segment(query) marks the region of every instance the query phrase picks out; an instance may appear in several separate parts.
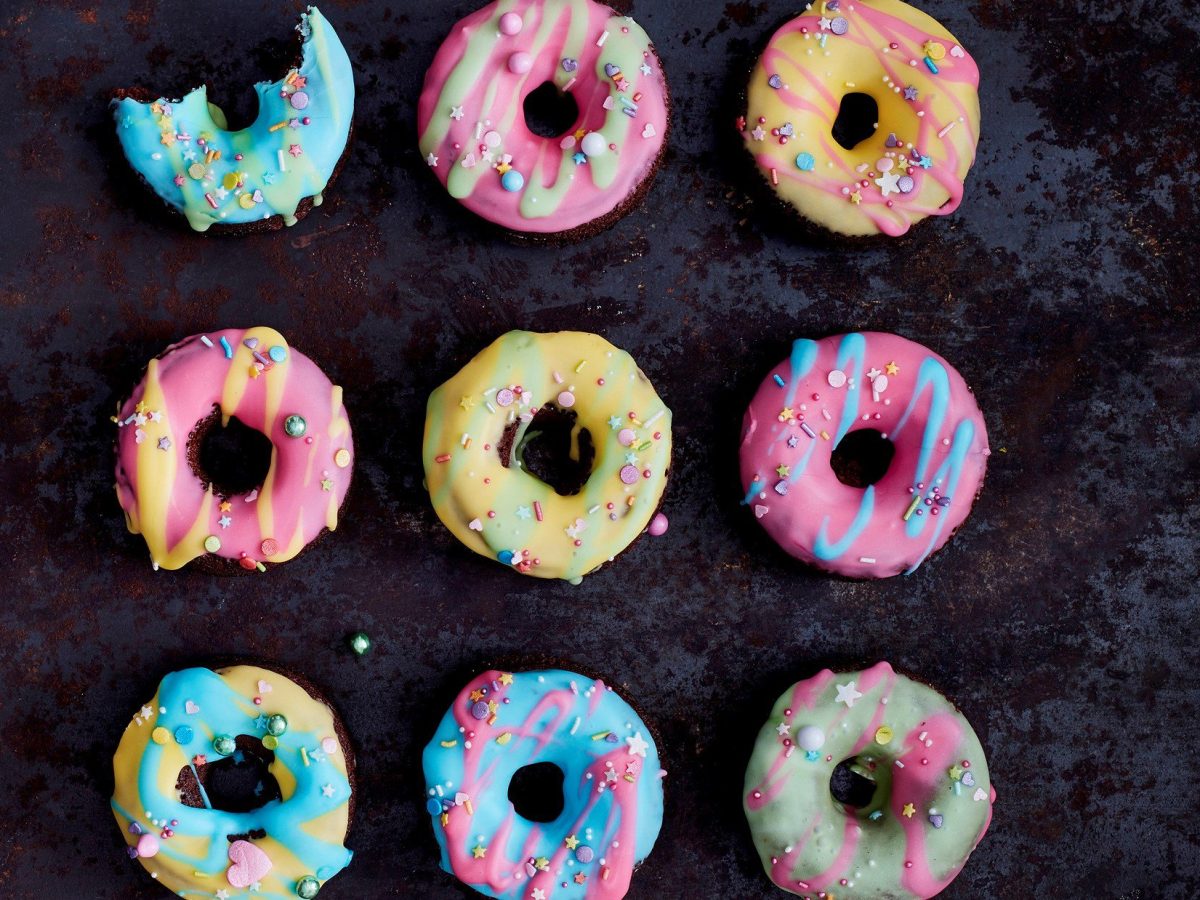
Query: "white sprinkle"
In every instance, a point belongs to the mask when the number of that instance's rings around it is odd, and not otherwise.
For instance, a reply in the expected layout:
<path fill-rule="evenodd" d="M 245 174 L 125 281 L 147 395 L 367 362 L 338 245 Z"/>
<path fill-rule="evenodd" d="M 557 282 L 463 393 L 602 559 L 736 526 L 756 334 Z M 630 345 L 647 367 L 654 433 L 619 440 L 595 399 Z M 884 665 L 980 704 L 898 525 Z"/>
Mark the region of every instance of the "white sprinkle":
<path fill-rule="evenodd" d="M 905 767 L 902 761 L 898 760 L 896 760 L 895 765 L 899 768 L 903 769 Z"/>
<path fill-rule="evenodd" d="M 859 562 L 865 564 L 875 564 L 877 559 L 869 557 L 860 557 Z"/>
<path fill-rule="evenodd" d="M 210 348 L 214 346 L 210 339 L 205 335 L 201 335 L 201 342 L 206 346 Z"/>
<path fill-rule="evenodd" d="M 660 410 L 651 417 L 651 418 L 646 421 L 645 426 L 648 427 L 652 426 L 657 420 L 663 416 L 665 410 Z"/>
<path fill-rule="evenodd" d="M 287 171 L 286 167 L 284 151 L 280 148 L 277 152 L 278 163 L 280 171 L 285 173 Z"/>
<path fill-rule="evenodd" d="M 581 717 L 576 717 L 572 726 L 569 733 L 573 735 L 576 733 L 581 723 Z"/>
<path fill-rule="evenodd" d="M 609 32 L 605 30 L 598 39 L 596 43 L 596 47 L 603 47 L 607 40 L 609 36 Z"/>
<path fill-rule="evenodd" d="M 600 510 L 600 505 L 595 505 L 588 510 L 588 514 L 594 514 Z"/>
<path fill-rule="evenodd" d="M 489 412 L 494 413 L 496 412 L 496 409 L 490 401 L 484 403 Z"/>

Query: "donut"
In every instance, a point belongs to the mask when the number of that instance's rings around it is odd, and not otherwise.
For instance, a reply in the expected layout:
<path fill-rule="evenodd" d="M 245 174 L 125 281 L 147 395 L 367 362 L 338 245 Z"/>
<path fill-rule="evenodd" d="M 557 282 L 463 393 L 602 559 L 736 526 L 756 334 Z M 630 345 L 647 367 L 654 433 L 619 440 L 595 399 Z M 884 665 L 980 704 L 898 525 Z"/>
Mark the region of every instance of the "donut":
<path fill-rule="evenodd" d="M 318 204 L 340 167 L 350 135 L 355 95 L 353 74 L 349 58 L 334 29 L 317 9 L 312 7 L 299 19 L 300 61 L 280 81 L 257 83 L 258 115 L 248 128 L 230 132 L 224 112 L 208 100 L 207 86 L 200 86 L 174 101 L 137 88 L 117 91 L 112 104 L 118 138 L 125 157 L 138 176 L 169 207 L 184 216 L 193 229 L 202 233 L 214 226 L 229 233 L 246 233 L 293 225 Z"/>
<path fill-rule="evenodd" d="M 471 681 L 456 698 L 423 753 L 427 806 L 442 856 L 442 867 L 464 884 L 487 896 L 509 900 L 546 900 L 551 896 L 619 899 L 627 894 L 634 869 L 650 854 L 661 827 L 663 812 L 663 772 L 652 734 L 632 707 L 604 683 L 569 671 L 551 670 L 513 673 L 489 670 Z M 512 790 L 522 777 L 543 770 L 529 788 Z"/>
<path fill-rule="evenodd" d="M 514 330 L 498 339 L 429 396 L 423 451 L 427 487 L 437 515 L 457 538 L 474 551 L 528 575 L 576 582 L 626 549 L 646 528 L 658 535 L 666 528 L 665 516 L 656 515 L 666 484 L 671 456 L 671 414 L 631 356 L 597 335 L 579 332 L 535 333 Z"/>
<path fill-rule="evenodd" d="M 954 880 L 990 825 L 995 797 L 984 752 L 969 722 L 952 703 L 932 688 L 896 673 L 886 661 L 863 671 L 836 674 L 827 670 L 794 685 L 780 697 L 756 741 L 746 775 L 743 802 L 753 841 L 768 875 L 779 888 L 802 897 L 871 900 L 934 897 Z"/>
<path fill-rule="evenodd" d="M 312 686 L 258 666 L 240 665 L 221 669 L 191 668 L 166 675 L 153 698 L 127 724 L 113 760 L 114 779 L 113 812 L 127 844 L 128 854 L 164 886 L 183 897 L 315 897 L 322 884 L 348 865 L 353 854 L 344 845 L 353 810 L 354 760 L 339 717 Z"/>
<path fill-rule="evenodd" d="M 292 559 L 326 530 L 335 531 L 352 475 L 353 440 L 341 392 L 311 360 L 289 347 L 283 336 L 267 327 L 197 334 L 173 345 L 148 364 L 143 379 L 117 410 L 116 491 L 130 532 L 144 536 L 154 568 L 179 569 L 196 559 L 212 572 L 253 572 Z M 262 480 L 235 490 L 224 482 L 222 473 L 205 470 L 204 440 L 233 419 L 269 440 L 269 465 Z"/>
<path fill-rule="evenodd" d="M 418 105 L 419 148 L 429 168 L 453 198 L 474 213 L 511 234 L 567 240 L 596 233 L 629 212 L 648 189 L 665 150 L 669 121 L 667 80 L 648 36 L 636 22 L 593 0 L 498 0 L 460 20 L 440 47 L 427 74 Z"/>
<path fill-rule="evenodd" d="M 745 115 L 736 123 L 746 146 L 774 194 L 807 223 L 842 237 L 899 236 L 926 216 L 951 214 L 961 205 L 966 175 L 974 161 L 979 134 L 978 67 L 951 33 L 928 15 L 898 0 L 824 0 L 776 31 L 751 73 Z"/>
<path fill-rule="evenodd" d="M 771 537 L 788 553 L 817 568 L 852 578 L 879 578 L 912 571 L 945 543 L 966 518 L 983 482 L 989 453 L 986 425 L 971 391 L 957 371 L 933 351 L 893 333 L 852 333 L 817 340 L 795 340 L 790 358 L 774 368 L 757 391 L 744 417 L 740 461 L 744 500 Z"/>

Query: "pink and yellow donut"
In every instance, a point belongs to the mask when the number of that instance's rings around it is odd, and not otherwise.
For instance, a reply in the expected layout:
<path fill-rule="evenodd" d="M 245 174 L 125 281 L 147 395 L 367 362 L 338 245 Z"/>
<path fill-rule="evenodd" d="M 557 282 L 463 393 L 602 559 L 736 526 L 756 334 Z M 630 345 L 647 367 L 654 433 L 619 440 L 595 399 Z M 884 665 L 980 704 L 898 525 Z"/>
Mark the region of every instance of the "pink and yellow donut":
<path fill-rule="evenodd" d="M 419 149 L 431 171 L 455 199 L 478 215 L 508 231 L 526 235 L 576 237 L 603 229 L 629 210 L 650 182 L 666 145 L 669 101 L 665 76 L 647 33 L 634 21 L 593 0 L 498 0 L 459 21 L 441 46 L 427 74 L 418 109 Z M 579 115 L 563 134 L 548 138 L 532 131 L 525 118 L 526 99 L 537 90 L 556 92 L 560 102 L 574 102 Z"/>
<path fill-rule="evenodd" d="M 817 340 L 796 340 L 789 358 L 773 369 L 754 396 L 745 417 L 739 463 L 746 503 L 773 539 L 789 554 L 826 571 L 854 578 L 878 578 L 914 571 L 928 556 L 943 546 L 967 517 L 984 480 L 989 451 L 986 425 L 973 395 L 960 374 L 938 354 L 897 334 L 854 333 Z M 845 481 L 835 470 L 850 447 L 865 440 L 877 456 L 873 477 Z"/>
<path fill-rule="evenodd" d="M 266 566 L 291 560 L 325 531 L 334 531 L 351 480 L 354 446 L 341 391 L 311 360 L 289 347 L 283 336 L 272 328 L 260 327 L 199 334 L 177 342 L 148 364 L 144 377 L 118 409 L 116 489 L 130 532 L 144 536 L 154 568 L 177 569 L 202 558 L 213 571 L 265 571 Z M 226 492 L 199 466 L 200 442 L 209 430 L 234 418 L 271 441 L 270 464 L 262 483 L 237 495 Z"/>
<path fill-rule="evenodd" d="M 825 0 L 809 5 L 807 12 L 784 25 L 773 35 L 750 77 L 746 113 L 737 123 L 746 145 L 775 194 L 806 220 L 839 236 L 901 235 L 926 216 L 950 214 L 962 202 L 965 178 L 974 161 L 979 134 L 978 66 L 953 35 L 930 16 L 898 0 Z M 866 130 L 853 134 L 841 130 L 840 118 L 850 112 L 851 95 L 860 120 L 875 110 L 874 122 L 860 121 Z"/>

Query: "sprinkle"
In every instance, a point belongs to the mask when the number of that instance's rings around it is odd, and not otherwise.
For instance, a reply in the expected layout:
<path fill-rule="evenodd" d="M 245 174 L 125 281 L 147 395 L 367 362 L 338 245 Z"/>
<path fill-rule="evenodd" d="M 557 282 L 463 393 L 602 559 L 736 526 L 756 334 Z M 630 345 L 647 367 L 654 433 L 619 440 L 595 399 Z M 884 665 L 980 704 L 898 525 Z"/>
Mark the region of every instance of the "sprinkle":
<path fill-rule="evenodd" d="M 200 339 L 203 344 L 211 349 L 214 346 L 210 339 L 206 335 L 202 335 Z"/>
<path fill-rule="evenodd" d="M 310 762 L 307 750 L 305 747 L 301 746 L 301 754 L 303 762 L 305 767 L 310 767 Z"/>
<path fill-rule="evenodd" d="M 784 380 L 779 374 L 775 374 L 773 377 L 776 384 L 781 388 L 787 386 Z"/>
<path fill-rule="evenodd" d="M 594 514 L 600 510 L 601 506 L 598 504 L 590 508 L 588 511 L 589 514 Z"/>
<path fill-rule="evenodd" d="M 281 148 L 277 152 L 278 167 L 281 173 L 287 171 L 284 152 Z"/>
<path fill-rule="evenodd" d="M 830 440 L 830 436 L 827 431 L 823 430 L 820 432 L 820 436 L 826 441 Z"/>
<path fill-rule="evenodd" d="M 496 737 L 496 743 L 502 746 L 508 745 L 512 738 L 512 734 L 509 732 L 504 732 Z"/>
<path fill-rule="evenodd" d="M 800 426 L 807 436 L 813 439 L 817 437 L 816 433 L 805 423 L 801 423 Z"/>
<path fill-rule="evenodd" d="M 461 446 L 465 449 L 469 448 L 472 440 L 468 433 L 463 433 L 460 442 Z"/>
<path fill-rule="evenodd" d="M 939 71 L 938 67 L 930 57 L 926 56 L 924 59 L 925 64 L 932 74 L 937 74 Z"/>
<path fill-rule="evenodd" d="M 871 557 L 860 557 L 859 562 L 863 564 L 876 564 L 876 559 Z"/>
<path fill-rule="evenodd" d="M 289 123 L 288 120 L 283 120 L 283 121 L 276 123 L 269 128 L 269 132 L 274 132 L 282 129 L 288 126 Z"/>
<path fill-rule="evenodd" d="M 921 497 L 919 494 L 915 494 L 910 505 L 902 517 L 903 521 L 908 521 L 921 503 Z"/>
<path fill-rule="evenodd" d="M 774 186 L 778 186 L 779 183 L 777 170 L 771 167 L 770 172 L 772 184 Z"/>
<path fill-rule="evenodd" d="M 451 458 L 451 454 L 442 454 L 435 457 L 435 461 L 439 463 L 443 463 L 448 462 Z"/>
<path fill-rule="evenodd" d="M 233 359 L 233 350 L 226 337 L 222 336 L 219 341 L 227 359 Z"/>
<path fill-rule="evenodd" d="M 940 138 L 944 137 L 948 133 L 953 129 L 956 124 L 956 121 L 951 121 L 944 127 L 939 131 L 937 136 Z"/>
<path fill-rule="evenodd" d="M 574 368 L 575 373 L 580 373 L 586 365 L 587 361 L 585 360 L 581 360 L 578 365 Z"/>
<path fill-rule="evenodd" d="M 607 731 L 598 732 L 594 733 L 591 737 L 592 741 L 597 741 L 606 739 L 611 732 Z"/>
<path fill-rule="evenodd" d="M 576 733 L 581 723 L 581 717 L 576 717 L 569 732 L 572 736 Z"/>
<path fill-rule="evenodd" d="M 543 521 L 543 511 L 540 502 L 535 500 L 533 504 L 536 519 L 540 522 Z"/>
<path fill-rule="evenodd" d="M 650 428 L 657 420 L 663 416 L 665 410 L 660 410 L 644 423 L 644 427 Z"/>
<path fill-rule="evenodd" d="M 609 37 L 609 33 L 606 29 L 600 36 L 596 42 L 596 47 L 603 47 Z"/>

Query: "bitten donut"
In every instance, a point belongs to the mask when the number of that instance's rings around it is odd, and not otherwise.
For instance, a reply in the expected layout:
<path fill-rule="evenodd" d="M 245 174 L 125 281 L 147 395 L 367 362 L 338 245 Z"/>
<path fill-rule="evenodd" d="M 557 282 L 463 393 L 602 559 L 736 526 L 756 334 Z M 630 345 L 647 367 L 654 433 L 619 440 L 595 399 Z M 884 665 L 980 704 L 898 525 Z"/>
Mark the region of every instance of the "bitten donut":
<path fill-rule="evenodd" d="M 481 894 L 507 900 L 545 900 L 555 898 L 622 898 L 627 893 L 634 870 L 650 854 L 662 824 L 664 775 L 653 737 L 636 712 L 606 684 L 569 671 L 488 672 L 472 680 L 456 699 L 423 754 L 428 806 L 445 870 Z M 543 784 L 542 796 L 520 798 L 544 809 L 536 821 L 525 817 L 510 798 L 511 784 L 533 766 L 555 767 L 562 779 L 552 789 Z"/>
<path fill-rule="evenodd" d="M 930 554 L 942 547 L 967 516 L 984 479 L 989 451 L 985 423 L 970 389 L 957 371 L 933 351 L 894 334 L 853 333 L 818 340 L 796 340 L 790 358 L 775 368 L 759 388 L 744 417 L 740 462 L 744 499 L 768 533 L 786 552 L 821 569 L 854 578 L 874 578 L 913 572 Z M 852 478 L 834 472 L 845 457 Z"/>
<path fill-rule="evenodd" d="M 926 216 L 950 214 L 960 206 L 966 176 L 974 161 L 979 134 L 978 66 L 951 34 L 930 16 L 898 0 L 827 0 L 810 5 L 809 11 L 787 23 L 774 34 L 749 78 L 746 115 L 737 122 L 747 147 L 775 194 L 806 220 L 839 236 L 901 235 Z"/>
<path fill-rule="evenodd" d="M 116 490 L 130 532 L 144 536 L 154 568 L 177 569 L 202 558 L 211 571 L 265 571 L 266 566 L 291 560 L 326 530 L 334 531 L 351 481 L 354 447 L 341 392 L 312 361 L 296 351 L 274 329 L 261 327 L 198 334 L 173 345 L 149 363 L 142 381 L 117 409 Z M 210 432 L 234 418 L 270 440 L 270 463 L 262 482 L 246 492 L 233 492 L 222 485 L 220 472 L 205 471 L 201 447 Z"/>
<path fill-rule="evenodd" d="M 474 551 L 532 576 L 577 581 L 627 548 L 648 527 L 653 535 L 666 530 L 666 516 L 656 515 L 666 484 L 671 456 L 671 414 L 630 355 L 593 334 L 574 332 L 538 334 L 515 330 L 498 339 L 431 395 L 428 405 L 423 452 L 427 486 L 437 515 L 456 537 Z"/>
<path fill-rule="evenodd" d="M 746 775 L 743 802 L 755 846 L 773 883 L 801 897 L 875 900 L 934 897 L 952 882 L 989 827 L 995 797 L 983 749 L 968 721 L 948 700 L 929 687 L 895 673 L 888 663 L 882 662 L 865 671 L 835 674 L 828 669 L 791 687 L 778 701 L 757 739 Z"/>
<path fill-rule="evenodd" d="M 207 99 L 207 86 L 200 86 L 174 102 L 140 89 L 119 91 L 112 105 L 118 137 L 126 158 L 137 174 L 169 207 L 184 215 L 193 229 L 202 232 L 215 225 L 225 232 L 247 232 L 293 225 L 321 200 L 341 165 L 351 130 L 355 91 L 350 60 L 334 29 L 316 8 L 308 8 L 297 29 L 301 39 L 300 62 L 279 81 L 257 83 L 258 114 L 253 124 L 239 131 L 228 131 L 225 114 Z"/>
<path fill-rule="evenodd" d="M 666 146 L 669 104 L 666 79 L 648 36 L 636 22 L 593 0 L 499 0 L 460 20 L 442 45 L 426 77 L 418 108 L 419 145 L 427 165 L 452 196 L 474 213 L 512 233 L 568 238 L 586 236 L 610 225 L 632 208 L 649 186 Z M 553 112 L 539 128 L 526 115 L 544 105 Z"/>
<path fill-rule="evenodd" d="M 353 809 L 353 758 L 339 718 L 311 687 L 264 668 L 240 665 L 217 670 L 193 668 L 166 675 L 153 698 L 134 715 L 122 738 L 113 761 L 115 788 L 111 807 L 128 845 L 128 852 L 158 881 L 181 898 L 316 897 L 321 886 L 349 864 L 352 854 L 344 845 Z"/>

